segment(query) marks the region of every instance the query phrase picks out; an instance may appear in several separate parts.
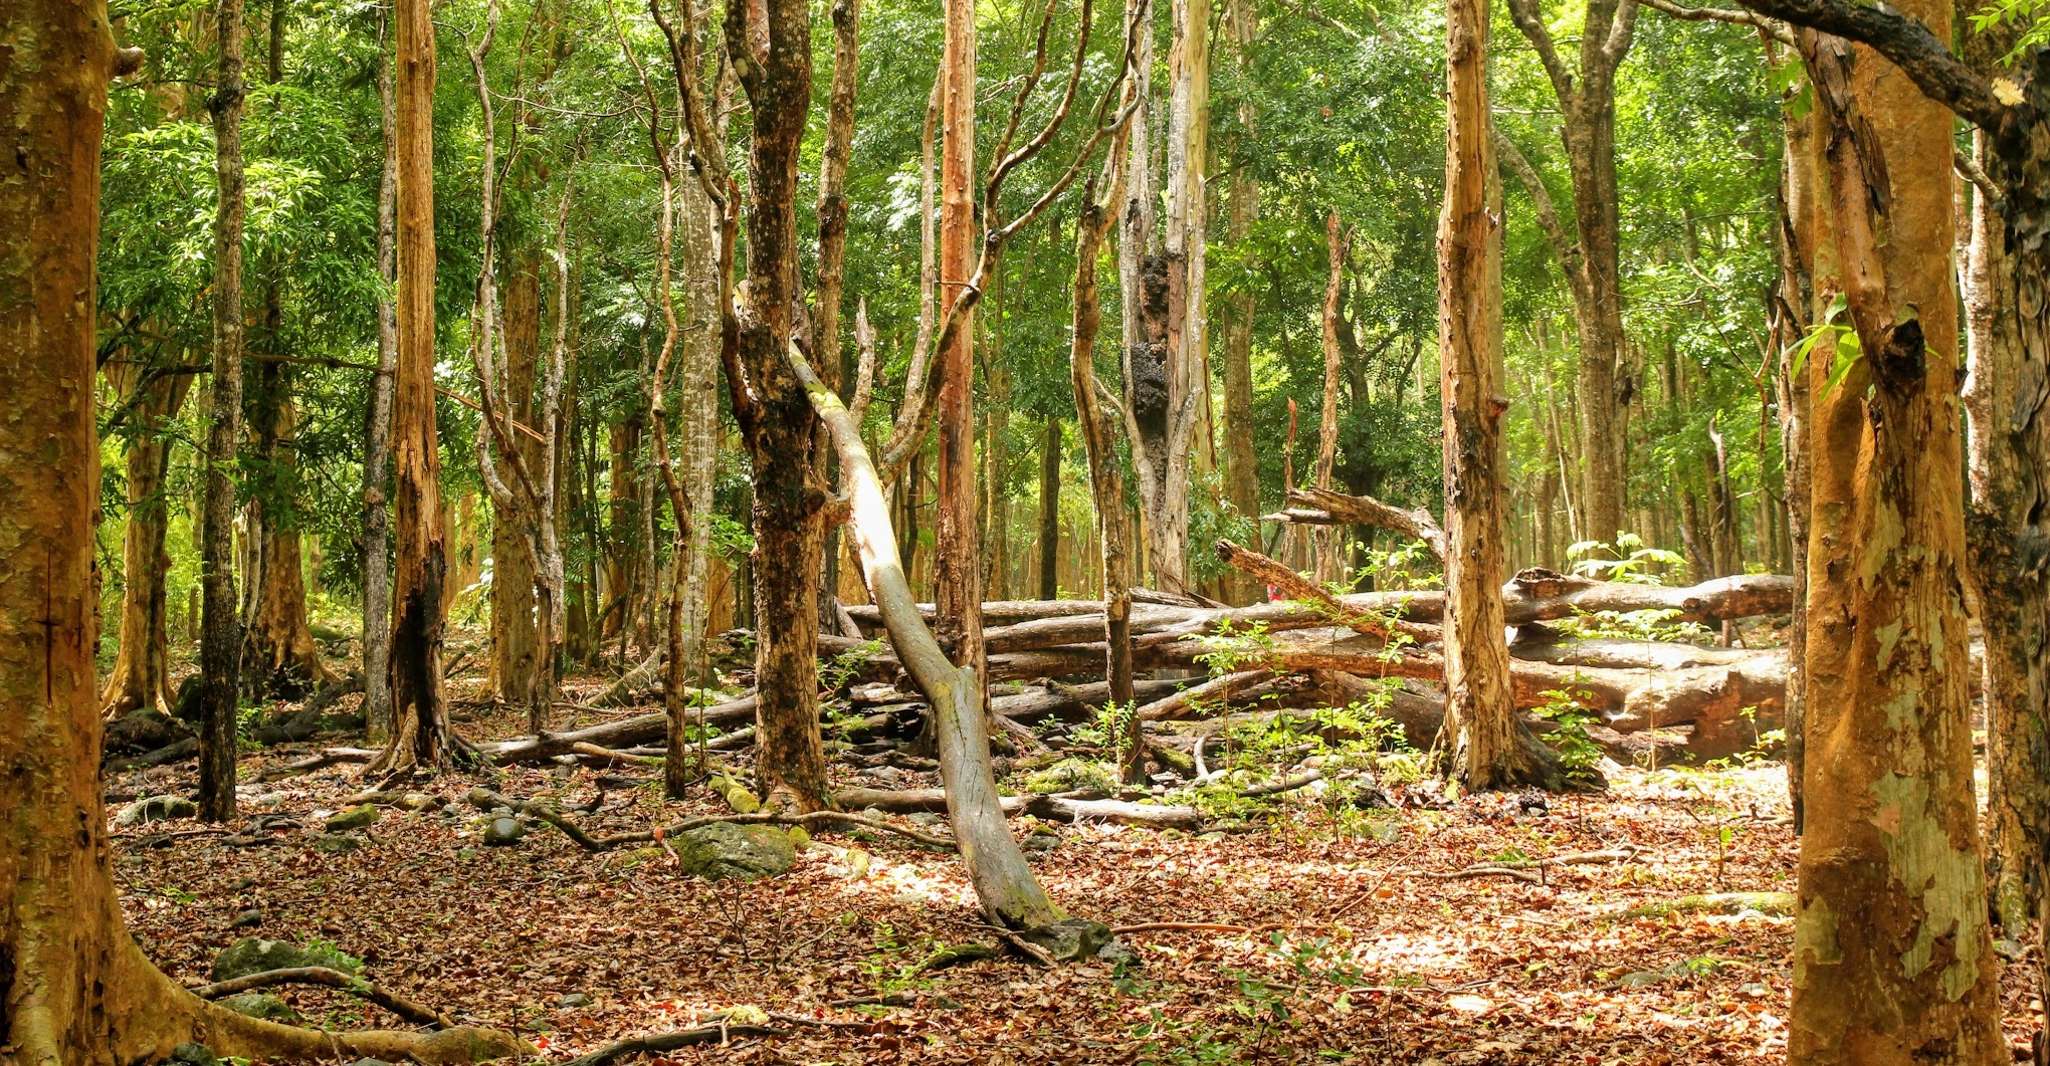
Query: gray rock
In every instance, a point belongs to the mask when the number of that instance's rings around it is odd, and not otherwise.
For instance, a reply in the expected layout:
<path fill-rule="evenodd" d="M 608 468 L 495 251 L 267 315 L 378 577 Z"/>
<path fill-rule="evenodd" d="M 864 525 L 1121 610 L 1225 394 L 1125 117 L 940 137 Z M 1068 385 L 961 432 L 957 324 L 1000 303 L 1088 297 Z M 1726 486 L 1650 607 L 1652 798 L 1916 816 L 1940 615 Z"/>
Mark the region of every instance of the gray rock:
<path fill-rule="evenodd" d="M 721 822 L 688 831 L 672 839 L 685 873 L 713 880 L 732 879 L 753 880 L 786 872 L 795 862 L 795 848 L 789 836 L 775 827 L 763 825 L 744 825 Z"/>
<path fill-rule="evenodd" d="M 165 747 L 194 735 L 190 727 L 167 714 L 149 709 L 137 709 L 106 725 L 103 734 L 103 753 L 107 755 L 124 755 L 144 753 Z"/>
<path fill-rule="evenodd" d="M 589 995 L 582 993 L 569 993 L 558 997 L 557 1006 L 566 1009 L 580 1008 L 588 1006 L 592 1003 L 592 999 Z"/>
<path fill-rule="evenodd" d="M 1021 931 L 1021 938 L 1044 949 L 1057 961 L 1077 961 L 1096 955 L 1111 938 L 1108 927 L 1100 923 L 1077 918 L 1068 918 L 1051 924 Z"/>
<path fill-rule="evenodd" d="M 375 806 L 368 803 L 332 814 L 324 821 L 325 828 L 331 832 L 338 832 L 368 827 L 378 821 L 381 811 Z"/>
<path fill-rule="evenodd" d="M 398 802 L 398 806 L 409 811 L 415 811 L 442 806 L 445 802 L 442 797 L 430 794 L 417 792 L 408 792 L 403 795 Z"/>
<path fill-rule="evenodd" d="M 485 829 L 482 842 L 488 846 L 499 847 L 516 845 L 525 836 L 525 827 L 519 820 L 509 815 L 501 815 L 491 819 Z"/>
<path fill-rule="evenodd" d="M 327 833 L 316 835 L 311 846 L 316 850 L 328 854 L 343 854 L 361 848 L 363 843 L 359 837 Z"/>
<path fill-rule="evenodd" d="M 384 1060 L 365 1057 L 348 1064 L 348 1066 L 393 1066 Z"/>
<path fill-rule="evenodd" d="M 906 816 L 907 820 L 915 824 L 926 827 L 938 827 L 945 823 L 944 816 L 935 812 L 927 811 L 912 812 Z"/>
<path fill-rule="evenodd" d="M 197 803 L 180 796 L 170 795 L 161 795 L 143 798 L 127 805 L 118 812 L 115 821 L 119 826 L 131 826 L 156 821 L 195 817 L 198 813 Z"/>
<path fill-rule="evenodd" d="M 302 1020 L 300 1014 L 280 997 L 271 993 L 252 991 L 231 996 L 219 1001 L 222 1006 L 246 1016 L 284 1024 L 297 1024 Z"/>
<path fill-rule="evenodd" d="M 230 929 L 249 928 L 260 925 L 264 919 L 264 913 L 258 909 L 250 909 L 238 913 L 229 925 Z"/>
<path fill-rule="evenodd" d="M 210 979 L 216 983 L 270 970 L 319 966 L 354 974 L 360 973 L 361 962 L 336 948 L 322 946 L 304 948 L 286 941 L 249 937 L 235 942 L 217 956 L 210 971 Z"/>

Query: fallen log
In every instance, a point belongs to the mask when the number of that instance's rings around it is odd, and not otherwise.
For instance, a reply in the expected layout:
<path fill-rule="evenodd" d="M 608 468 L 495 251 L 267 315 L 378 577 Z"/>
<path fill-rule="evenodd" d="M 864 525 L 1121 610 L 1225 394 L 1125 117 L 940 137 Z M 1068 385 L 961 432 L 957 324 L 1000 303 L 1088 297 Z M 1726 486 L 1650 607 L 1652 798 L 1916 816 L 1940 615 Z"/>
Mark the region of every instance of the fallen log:
<path fill-rule="evenodd" d="M 662 742 L 667 735 L 668 721 L 665 712 L 655 712 L 621 719 L 571 731 L 479 745 L 482 754 L 498 765 L 543 762 L 561 755 L 574 753 L 579 743 L 614 750 Z M 692 717 L 708 724 L 726 725 L 737 721 L 752 721 L 758 699 L 751 695 L 708 707 Z"/>
<path fill-rule="evenodd" d="M 1366 496 L 1345 494 L 1322 488 L 1289 488 L 1286 493 L 1287 507 L 1280 512 L 1263 516 L 1263 520 L 1322 525 L 1347 524 L 1386 529 L 1423 542 L 1442 563 L 1445 556 L 1445 535 L 1435 518 L 1424 508 L 1406 509 Z"/>
<path fill-rule="evenodd" d="M 1011 695 L 992 697 L 991 706 L 998 715 L 1019 722 L 1028 722 L 1051 717 L 1067 718 L 1087 715 L 1101 707 L 1110 699 L 1108 682 L 1097 682 L 1069 685 L 1050 683 L 1046 686 Z M 1134 682 L 1134 698 L 1143 701 L 1157 700 L 1181 689 L 1185 683 L 1177 680 L 1140 680 Z"/>
<path fill-rule="evenodd" d="M 1136 718 L 1141 722 L 1166 720 L 1186 715 L 1207 703 L 1227 701 L 1271 680 L 1275 676 L 1271 670 L 1258 669 L 1227 674 L 1141 706 L 1136 713 Z"/>

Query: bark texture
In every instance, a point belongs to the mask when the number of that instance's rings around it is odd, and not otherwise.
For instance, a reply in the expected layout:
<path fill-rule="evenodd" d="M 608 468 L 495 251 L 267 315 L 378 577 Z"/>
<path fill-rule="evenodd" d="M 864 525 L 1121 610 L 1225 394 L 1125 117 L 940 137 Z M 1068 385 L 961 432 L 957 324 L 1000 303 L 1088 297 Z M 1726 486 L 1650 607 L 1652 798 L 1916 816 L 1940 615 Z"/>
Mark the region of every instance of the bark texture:
<path fill-rule="evenodd" d="M 1830 359 L 1811 359 L 1813 494 L 1808 601 L 1806 766 L 1790 1058 L 1800 1063 L 1993 1063 L 2008 1058 L 1998 1030 L 1997 959 L 1991 954 L 1973 789 L 1964 601 L 1960 426 L 1953 394 L 1960 372 L 1951 270 L 1952 221 L 1950 117 L 1873 53 L 1806 31 L 1800 40 L 1820 114 L 1831 248 L 1863 356 L 1834 390 L 1825 387 Z M 1951 5 L 1921 0 L 1902 9 L 1947 36 Z"/>
<path fill-rule="evenodd" d="M 986 673 L 981 643 L 982 549 L 978 532 L 978 500 L 973 403 L 974 365 L 974 321 L 971 307 L 941 341 L 938 422 L 938 496 L 935 516 L 934 597 L 941 608 L 936 635 L 956 666 L 973 667 L 978 678 Z M 976 5 L 973 0 L 947 0 L 944 6 L 945 31 L 941 73 L 941 128 L 939 280 L 942 303 L 951 303 L 976 273 L 975 138 Z"/>

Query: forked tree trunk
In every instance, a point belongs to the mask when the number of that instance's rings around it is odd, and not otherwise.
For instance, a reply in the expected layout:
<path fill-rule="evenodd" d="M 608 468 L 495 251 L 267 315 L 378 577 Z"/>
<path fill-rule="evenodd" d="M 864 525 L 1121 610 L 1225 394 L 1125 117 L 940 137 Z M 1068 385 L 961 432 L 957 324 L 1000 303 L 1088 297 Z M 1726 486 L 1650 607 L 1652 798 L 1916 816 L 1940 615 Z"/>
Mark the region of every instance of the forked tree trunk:
<path fill-rule="evenodd" d="M 1226 497 L 1241 517 L 1252 521 L 1260 511 L 1258 460 L 1255 451 L 1251 354 L 1257 299 L 1248 286 L 1227 298 L 1227 318 L 1223 324 L 1223 357 Z M 1257 108 L 1250 93 L 1242 96 L 1237 115 L 1242 136 L 1231 146 L 1239 164 L 1233 167 L 1229 190 L 1228 241 L 1238 247 L 1248 242 L 1258 213 L 1259 185 L 1249 158 L 1257 151 Z M 1236 69 L 1242 78 L 1252 77 L 1252 46 L 1258 35 L 1258 15 L 1251 0 L 1228 0 L 1225 16 Z M 1235 572 L 1227 585 L 1232 603 L 1246 604 L 1258 601 L 1262 590 L 1251 579 Z"/>
<path fill-rule="evenodd" d="M 1501 418 L 1508 405 L 1502 378 L 1500 209 L 1487 86 L 1488 6 L 1480 0 L 1447 0 L 1448 95 L 1446 193 L 1437 236 L 1445 504 L 1445 563 L 1444 682 L 1447 698 L 1442 743 L 1446 775 L 1468 790 L 1531 784 L 1559 787 L 1558 765 L 1524 727 L 1513 703 L 1501 586 L 1506 570 L 1501 459 Z"/>
<path fill-rule="evenodd" d="M 222 0 L 217 7 L 219 51 L 218 86 L 210 101 L 216 142 L 216 210 L 214 226 L 213 331 L 211 426 L 207 442 L 201 553 L 203 595 L 199 804 L 202 819 L 219 822 L 234 817 L 241 641 L 233 568 L 234 463 L 240 435 L 244 344 L 241 273 L 244 213 L 241 120 L 245 102 L 243 0 Z"/>
<path fill-rule="evenodd" d="M 427 0 L 396 0 L 396 64 L 395 134 L 397 229 L 397 352 L 394 421 L 396 559 L 390 669 L 394 725 L 388 747 L 372 765 L 375 770 L 446 766 L 459 749 L 449 725 L 441 663 L 445 616 L 446 544 L 439 480 L 440 462 L 435 414 L 434 347 L 435 260 L 432 152 L 432 111 L 435 74 L 435 37 Z"/>
<path fill-rule="evenodd" d="M 0 541 L 29 548 L 0 552 L 0 701 L 5 708 L 0 753 L 0 894 L 11 902 L 0 913 L 0 1048 L 19 1066 L 162 1061 L 180 1043 L 202 1041 L 219 1054 L 278 1060 L 354 1055 L 428 1062 L 454 1062 L 514 1053 L 521 1045 L 504 1034 L 462 1029 L 430 1034 L 381 1032 L 327 1034 L 254 1020 L 199 1000 L 150 964 L 127 934 L 110 871 L 110 849 L 97 772 L 100 741 L 91 647 L 93 541 L 77 532 L 90 527 L 100 488 L 94 405 L 94 260 L 98 236 L 99 148 L 114 54 L 104 3 L 69 0 L 22 0 L 0 7 L 0 44 L 11 60 L 0 72 L 0 105 L 20 168 L 0 172 L 0 233 L 38 256 L 0 255 L 0 489 L 12 503 L 0 516 Z M 122 58 L 131 70 L 142 60 L 131 51 Z"/>
<path fill-rule="evenodd" d="M 171 438 L 163 432 L 168 422 L 176 416 L 190 387 L 190 375 L 167 375 L 137 386 L 145 392 L 128 416 L 136 427 L 126 455 L 128 519 L 124 539 L 124 583 L 117 655 L 101 694 L 104 712 L 111 716 L 138 709 L 164 709 L 173 699 L 168 687 L 167 578 L 171 561 L 165 546 L 168 518 L 165 483 Z"/>
<path fill-rule="evenodd" d="M 1995 1063 L 2009 1059 L 1998 1026 L 1997 960 L 1990 945 L 1973 784 L 1966 619 L 1959 573 L 1964 557 L 1953 274 L 1950 116 L 1872 52 L 1804 30 L 1800 39 L 1822 124 L 1829 238 L 1821 253 L 1838 268 L 1863 355 L 1834 390 L 1826 387 L 1831 358 L 1811 358 L 1813 493 L 1807 639 L 1807 745 L 1790 1059 L 1815 1064 Z M 1938 0 L 1917 0 L 1902 9 L 1947 38 L 1952 7 Z"/>

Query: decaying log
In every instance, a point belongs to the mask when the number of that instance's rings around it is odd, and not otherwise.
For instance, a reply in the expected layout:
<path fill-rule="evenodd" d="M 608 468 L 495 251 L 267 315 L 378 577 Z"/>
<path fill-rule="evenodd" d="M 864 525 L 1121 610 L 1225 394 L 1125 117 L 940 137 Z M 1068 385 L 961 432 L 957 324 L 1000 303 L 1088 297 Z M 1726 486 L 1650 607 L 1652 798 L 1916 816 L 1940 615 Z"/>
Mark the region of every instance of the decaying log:
<path fill-rule="evenodd" d="M 1207 703 L 1227 701 L 1242 696 L 1248 691 L 1273 679 L 1273 671 L 1257 669 L 1226 674 L 1141 706 L 1135 714 L 1139 721 L 1159 721 L 1185 716 Z"/>
<path fill-rule="evenodd" d="M 498 766 L 540 762 L 562 755 L 574 753 L 580 744 L 613 750 L 663 742 L 668 726 L 666 712 L 656 712 L 622 719 L 567 732 L 479 745 L 483 754 Z M 707 724 L 725 724 L 753 720 L 757 698 L 751 695 L 702 709 L 701 720 Z"/>
<path fill-rule="evenodd" d="M 1067 718 L 1085 716 L 1103 706 L 1109 700 L 1109 686 L 1105 681 L 1070 685 L 1050 683 L 1044 688 L 1033 688 L 1021 693 L 991 697 L 991 707 L 997 715 L 1019 722 L 1028 722 L 1051 717 Z M 1186 682 L 1174 680 L 1140 680 L 1134 682 L 1134 698 L 1143 701 L 1157 700 L 1181 689 Z"/>
<path fill-rule="evenodd" d="M 1390 530 L 1424 542 L 1441 562 L 1445 555 L 1445 535 L 1434 517 L 1422 508 L 1406 509 L 1366 496 L 1349 495 L 1322 488 L 1289 488 L 1286 495 L 1287 508 L 1280 512 L 1263 516 L 1263 520 L 1322 525 L 1361 525 Z"/>

